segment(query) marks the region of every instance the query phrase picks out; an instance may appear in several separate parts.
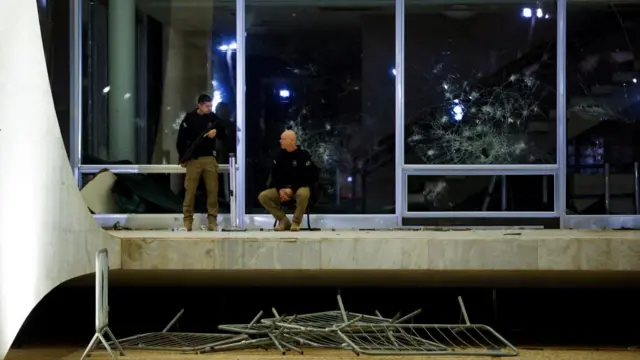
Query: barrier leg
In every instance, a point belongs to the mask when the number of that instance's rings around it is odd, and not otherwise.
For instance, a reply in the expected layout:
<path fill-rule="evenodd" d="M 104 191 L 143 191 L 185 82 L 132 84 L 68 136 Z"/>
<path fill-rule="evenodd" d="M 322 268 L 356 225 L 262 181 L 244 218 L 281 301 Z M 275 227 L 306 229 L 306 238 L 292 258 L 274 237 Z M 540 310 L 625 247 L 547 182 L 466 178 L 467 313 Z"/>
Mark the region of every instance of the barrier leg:
<path fill-rule="evenodd" d="M 112 359 L 117 360 L 118 358 L 118 356 L 113 352 L 108 343 L 102 334 L 103 333 L 98 333 L 100 334 L 97 334 L 100 341 L 103 345 L 109 354 L 112 358 Z"/>
<path fill-rule="evenodd" d="M 105 330 L 111 341 L 115 345 L 119 352 L 121 356 L 125 356 L 124 350 L 123 349 L 112 332 L 107 326 L 105 329 Z"/>
<path fill-rule="evenodd" d="M 90 354 L 94 349 L 97 344 L 98 338 L 98 333 L 96 333 L 91 340 L 80 359 L 81 360 L 83 360 L 90 355 Z"/>
<path fill-rule="evenodd" d="M 93 337 L 82 356 L 80 360 L 87 358 L 95 349 L 100 341 L 113 360 L 117 360 L 118 356 L 112 351 L 111 347 L 104 336 L 105 332 L 110 339 L 112 344 L 116 347 L 119 352 L 120 356 L 124 356 L 125 354 L 122 348 L 108 326 L 108 279 L 109 265 L 107 249 L 101 249 L 96 254 L 96 270 L 95 293 L 96 299 L 95 320 L 96 322 L 95 327 L 96 331 Z"/>

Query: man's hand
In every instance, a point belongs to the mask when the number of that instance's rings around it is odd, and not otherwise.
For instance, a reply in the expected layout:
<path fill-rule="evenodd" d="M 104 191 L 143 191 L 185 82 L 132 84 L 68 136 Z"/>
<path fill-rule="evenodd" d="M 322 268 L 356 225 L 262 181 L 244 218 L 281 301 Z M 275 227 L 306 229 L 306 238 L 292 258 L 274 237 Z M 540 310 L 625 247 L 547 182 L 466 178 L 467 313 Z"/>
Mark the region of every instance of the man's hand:
<path fill-rule="evenodd" d="M 203 136 L 207 137 L 211 138 L 211 139 L 215 137 L 217 133 L 217 130 L 216 129 L 212 129 Z"/>
<path fill-rule="evenodd" d="M 187 164 L 185 163 L 180 163 L 182 164 L 178 164 L 183 168 L 186 168 L 187 166 Z"/>
<path fill-rule="evenodd" d="M 279 189 L 279 195 L 281 202 L 290 201 L 293 195 L 292 189 L 289 188 Z"/>

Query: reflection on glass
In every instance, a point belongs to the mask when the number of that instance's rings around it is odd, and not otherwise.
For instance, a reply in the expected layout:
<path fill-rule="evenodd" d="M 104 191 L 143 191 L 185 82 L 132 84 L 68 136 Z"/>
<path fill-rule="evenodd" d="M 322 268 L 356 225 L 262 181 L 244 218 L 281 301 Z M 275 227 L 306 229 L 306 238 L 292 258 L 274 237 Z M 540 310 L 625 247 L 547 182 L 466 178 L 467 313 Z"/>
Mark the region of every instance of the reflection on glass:
<path fill-rule="evenodd" d="M 173 214 L 182 213 L 182 205 L 184 197 L 184 189 L 172 190 L 172 178 L 178 177 L 183 180 L 184 174 L 115 174 L 107 172 L 96 174 L 83 174 L 81 193 L 91 212 L 98 214 L 102 213 L 125 214 Z M 219 213 L 229 213 L 228 174 L 219 174 Z M 195 214 L 207 214 L 206 197 L 206 190 L 202 178 L 196 194 L 195 207 Z"/>
<path fill-rule="evenodd" d="M 550 212 L 554 211 L 554 181 L 553 176 L 532 175 L 522 176 L 499 176 L 408 176 L 407 203 L 409 212 L 450 211 L 470 211 L 499 211 L 520 212 L 527 211 L 536 212 L 545 211 Z"/>
<path fill-rule="evenodd" d="M 297 133 L 298 143 L 312 154 L 313 160 L 321 170 L 321 179 L 317 191 L 317 203 L 312 206 L 315 213 L 390 213 L 394 211 L 394 153 L 395 149 L 394 78 L 391 69 L 395 61 L 394 50 L 394 1 L 364 2 L 358 7 L 335 7 L 322 1 L 309 5 L 265 4 L 260 1 L 247 1 L 246 78 L 247 213 L 264 213 L 257 200 L 258 193 L 266 188 L 273 156 L 279 147 L 278 140 L 283 130 L 290 128 Z"/>
<path fill-rule="evenodd" d="M 636 198 L 638 189 L 637 164 L 640 160 L 640 87 L 638 83 L 640 63 L 636 50 L 640 45 L 637 28 L 640 24 L 640 0 L 634 4 L 593 3 L 569 4 L 567 21 L 567 214 L 636 214 L 638 210 Z"/>
<path fill-rule="evenodd" d="M 183 1 L 145 0 L 84 1 L 84 84 L 83 145 L 83 164 L 123 163 L 146 164 L 177 164 L 176 138 L 179 124 L 185 112 L 195 109 L 197 96 L 202 93 L 210 93 L 216 102 L 215 110 L 229 128 L 229 133 L 235 134 L 235 53 L 229 46 L 235 35 L 235 15 L 234 2 L 200 1 L 185 5 Z M 227 164 L 228 152 L 235 151 L 235 138 L 219 145 L 219 162 Z"/>
<path fill-rule="evenodd" d="M 486 3 L 475 5 L 427 5 L 423 2 L 407 0 L 406 10 L 405 71 L 405 138 L 405 162 L 413 164 L 520 164 L 555 163 L 556 129 L 556 26 L 555 2 L 541 2 L 537 8 L 532 8 L 530 3 Z"/>
<path fill-rule="evenodd" d="M 69 119 L 71 113 L 69 109 L 70 83 L 70 76 L 69 55 L 71 47 L 69 19 L 70 13 L 70 1 L 62 0 L 47 0 L 49 1 L 36 0 L 38 11 L 42 42 L 56 114 L 58 119 L 58 123 L 67 152 L 69 154 L 70 134 L 70 124 Z"/>

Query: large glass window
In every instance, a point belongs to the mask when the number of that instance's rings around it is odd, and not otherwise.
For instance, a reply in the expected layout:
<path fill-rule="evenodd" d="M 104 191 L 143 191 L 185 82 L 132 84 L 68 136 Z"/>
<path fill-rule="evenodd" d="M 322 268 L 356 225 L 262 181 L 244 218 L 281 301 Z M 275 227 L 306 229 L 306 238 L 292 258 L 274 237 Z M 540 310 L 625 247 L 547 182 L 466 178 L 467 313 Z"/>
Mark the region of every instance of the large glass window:
<path fill-rule="evenodd" d="M 235 2 L 220 1 L 140 0 L 98 0 L 84 2 L 84 76 L 82 138 L 83 164 L 125 163 L 142 164 L 178 164 L 176 145 L 177 130 L 184 113 L 195 109 L 198 95 L 205 92 L 213 95 L 215 111 L 229 127 L 230 133 L 235 134 L 235 57 L 218 49 L 231 46 L 235 33 Z M 227 164 L 227 155 L 236 142 L 231 139 L 227 142 L 220 142 L 219 162 Z"/>
<path fill-rule="evenodd" d="M 570 2 L 568 9 L 567 30 L 567 214 L 638 214 L 640 210 L 638 202 L 638 163 L 640 159 L 640 117 L 639 113 L 640 87 L 638 83 L 640 64 L 637 50 L 640 46 L 640 2 L 619 4 L 598 2 Z"/>
<path fill-rule="evenodd" d="M 58 121 L 67 152 L 69 154 L 70 136 L 70 111 L 69 106 L 70 68 L 69 64 L 70 44 L 69 28 L 70 14 L 70 2 L 63 0 L 55 0 L 45 1 L 37 0 L 38 12 L 44 52 L 55 109 Z"/>
<path fill-rule="evenodd" d="M 316 194 L 312 212 L 328 214 L 394 213 L 395 180 L 394 49 L 394 1 L 355 1 L 343 6 L 334 1 L 303 2 L 295 5 L 291 2 L 265 2 L 256 0 L 247 2 L 246 15 L 246 146 L 247 160 L 246 187 L 247 213 L 263 213 L 257 198 L 266 187 L 273 157 L 278 150 L 280 134 L 286 129 L 293 129 L 297 134 L 299 145 L 311 152 L 314 161 L 321 169 L 320 183 L 315 188 Z"/>
<path fill-rule="evenodd" d="M 556 162 L 556 23 L 554 2 L 506 2 L 500 1 L 443 3 L 406 0 L 405 81 L 405 164 L 547 164 Z"/>

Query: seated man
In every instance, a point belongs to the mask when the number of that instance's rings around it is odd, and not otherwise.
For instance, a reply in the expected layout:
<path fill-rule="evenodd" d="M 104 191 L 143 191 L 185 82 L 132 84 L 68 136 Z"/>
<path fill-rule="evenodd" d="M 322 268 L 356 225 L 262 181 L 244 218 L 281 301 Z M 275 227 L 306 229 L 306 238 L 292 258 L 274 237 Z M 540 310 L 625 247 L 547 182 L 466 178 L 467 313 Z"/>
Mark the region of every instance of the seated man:
<path fill-rule="evenodd" d="M 296 134 L 290 130 L 283 132 L 280 139 L 281 149 L 274 160 L 271 175 L 271 188 L 261 192 L 258 198 L 263 207 L 277 219 L 278 225 L 275 231 L 298 231 L 310 197 L 310 185 L 317 181 L 318 169 L 311 159 L 310 153 L 296 145 Z M 291 223 L 287 218 L 285 212 L 281 209 L 280 204 L 295 198 L 296 208 Z"/>

